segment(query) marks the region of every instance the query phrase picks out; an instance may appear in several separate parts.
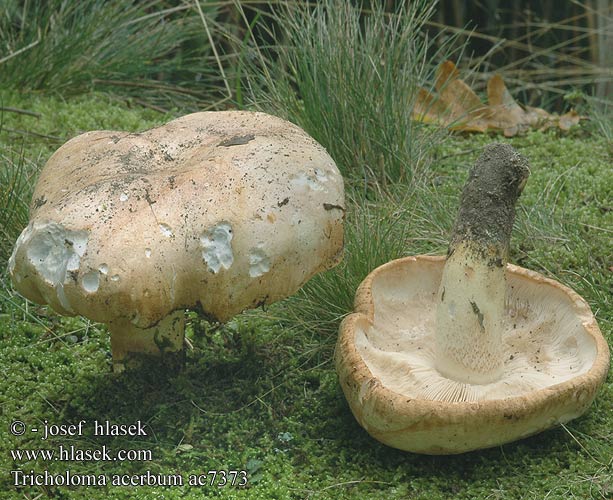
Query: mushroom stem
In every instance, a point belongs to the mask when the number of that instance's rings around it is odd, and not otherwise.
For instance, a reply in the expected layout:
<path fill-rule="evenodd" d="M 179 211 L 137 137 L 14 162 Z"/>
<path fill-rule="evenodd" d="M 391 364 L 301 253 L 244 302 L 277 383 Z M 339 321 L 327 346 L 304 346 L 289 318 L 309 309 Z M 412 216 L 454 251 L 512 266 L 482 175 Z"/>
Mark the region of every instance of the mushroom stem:
<path fill-rule="evenodd" d="M 150 328 L 140 328 L 127 320 L 120 320 L 109 323 L 109 328 L 111 335 L 111 346 L 113 361 L 113 372 L 120 373 L 130 367 L 138 366 L 143 355 L 149 355 L 159 357 L 167 364 L 173 366 L 178 363 L 182 365 L 185 323 L 184 313 L 181 309 L 172 313 Z"/>
<path fill-rule="evenodd" d="M 460 207 L 454 226 L 439 291 L 440 301 L 437 306 L 436 323 L 436 368 L 443 376 L 460 382 L 476 384 L 486 384 L 498 379 L 502 375 L 504 361 L 502 353 L 502 318 L 504 313 L 506 282 L 505 270 L 508 258 L 510 237 L 515 215 L 515 204 L 526 182 L 529 172 L 528 162 L 509 145 L 494 144 L 487 147 L 472 169 L 462 193 Z"/>

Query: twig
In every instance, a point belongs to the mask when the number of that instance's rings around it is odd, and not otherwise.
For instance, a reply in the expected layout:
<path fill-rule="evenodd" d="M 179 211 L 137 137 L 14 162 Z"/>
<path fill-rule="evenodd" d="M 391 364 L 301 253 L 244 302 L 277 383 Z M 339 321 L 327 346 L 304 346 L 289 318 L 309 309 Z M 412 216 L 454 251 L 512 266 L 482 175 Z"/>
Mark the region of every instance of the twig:
<path fill-rule="evenodd" d="M 164 17 L 168 14 L 172 14 L 172 13 L 181 11 L 189 9 L 189 5 L 181 5 L 179 6 L 165 9 L 145 15 L 135 19 L 133 19 L 123 24 L 122 26 L 127 26 L 138 23 L 153 17 Z"/>
<path fill-rule="evenodd" d="M 94 79 L 91 81 L 95 84 L 111 85 L 129 87 L 146 88 L 158 90 L 166 90 L 172 92 L 196 96 L 201 96 L 200 92 L 188 89 L 183 87 L 160 84 L 152 82 L 141 82 L 117 80 Z"/>
<path fill-rule="evenodd" d="M 22 134 L 29 135 L 37 137 L 49 139 L 51 140 L 63 142 L 65 139 L 61 137 L 34 132 L 25 130 L 8 128 L 9 127 L 3 127 L 2 130 L 5 131 L 18 134 Z"/>
<path fill-rule="evenodd" d="M 215 43 L 209 29 L 207 22 L 200 5 L 200 0 L 195 0 L 195 4 L 199 15 L 203 24 L 205 30 L 219 69 L 222 78 L 228 95 L 219 101 L 208 107 L 203 110 L 207 110 L 215 106 L 218 106 L 222 103 L 232 98 L 232 91 L 229 85 L 221 60 L 217 51 Z"/>
<path fill-rule="evenodd" d="M 0 65 L 14 57 L 32 48 L 37 45 L 40 41 L 40 33 L 39 36 L 36 41 L 33 42 L 25 47 L 22 48 L 8 55 L 1 59 L 0 60 Z"/>
<path fill-rule="evenodd" d="M 3 112 L 11 112 L 13 113 L 26 115 L 33 116 L 37 118 L 41 118 L 42 115 L 39 113 L 27 110 L 17 108 L 0 106 L 0 111 Z"/>
<path fill-rule="evenodd" d="M 29 494 L 25 493 L 24 494 L 24 498 L 27 500 L 37 500 L 41 499 L 43 495 L 42 493 L 38 495 L 35 497 L 31 497 Z"/>
<path fill-rule="evenodd" d="M 602 466 L 606 466 L 604 464 L 595 458 L 585 447 L 573 434 L 562 422 L 561 426 L 571 437 L 579 446 L 591 459 L 597 463 Z"/>
<path fill-rule="evenodd" d="M 601 227 L 579 222 L 578 224 L 581 226 L 588 227 L 586 228 L 594 229 L 600 231 L 611 233 L 613 233 L 613 230 Z"/>
<path fill-rule="evenodd" d="M 204 409 L 194 402 L 194 400 L 190 400 L 191 404 L 201 412 L 207 415 L 220 416 L 224 416 L 240 412 L 247 408 L 251 407 L 253 405 L 258 402 L 263 402 L 261 398 L 266 397 L 275 390 L 279 386 L 273 386 L 272 388 L 260 395 L 257 395 L 254 399 L 249 402 L 238 408 L 233 409 L 226 412 L 212 412 Z"/>
<path fill-rule="evenodd" d="M 49 337 L 46 333 L 41 337 L 42 338 L 33 344 L 35 345 L 42 344 L 44 343 L 56 341 L 75 334 L 89 327 L 85 326 L 75 330 L 64 333 L 60 335 L 56 334 L 55 333 L 53 337 Z"/>
<path fill-rule="evenodd" d="M 361 479 L 359 480 L 354 480 L 336 483 L 327 486 L 318 491 L 312 490 L 305 490 L 309 492 L 308 493 L 307 498 L 311 498 L 315 494 L 317 494 L 330 489 L 342 487 L 347 486 L 351 486 L 364 483 L 365 484 L 375 484 L 390 485 L 393 483 L 383 481 L 375 480 L 371 480 Z"/>
<path fill-rule="evenodd" d="M 513 47 L 533 55 L 532 52 L 537 48 L 524 43 L 513 40 L 506 39 L 503 44 L 509 47 Z M 444 29 L 454 33 L 464 34 L 467 30 L 447 25 L 432 21 L 428 21 L 424 24 L 440 29 Z M 558 54 L 559 61 L 564 61 L 569 63 L 583 66 L 586 65 L 586 60 L 563 53 Z M 499 42 L 501 38 L 473 31 L 469 33 L 471 37 L 481 39 L 495 43 Z M 502 72 L 506 67 L 498 69 Z M 539 49 L 541 52 L 546 49 Z"/>
<path fill-rule="evenodd" d="M 330 489 L 339 487 L 352 485 L 365 483 L 370 484 L 378 484 L 389 485 L 393 483 L 383 481 L 373 480 L 353 480 L 349 481 L 332 484 L 321 489 L 320 491 L 325 491 Z"/>
<path fill-rule="evenodd" d="M 169 113 L 169 110 L 166 109 L 160 106 L 158 106 L 140 99 L 134 99 L 134 102 L 139 105 L 144 107 L 149 108 L 160 113 L 165 114 Z"/>
<path fill-rule="evenodd" d="M 42 399 L 55 411 L 55 413 L 59 415 L 60 413 L 60 411 L 47 399 L 41 394 L 39 394 Z"/>
<path fill-rule="evenodd" d="M 479 148 L 474 148 L 466 150 L 460 151 L 459 152 L 446 155 L 438 159 L 440 161 L 453 157 L 460 156 L 473 153 L 482 149 L 481 147 L 477 147 Z"/>

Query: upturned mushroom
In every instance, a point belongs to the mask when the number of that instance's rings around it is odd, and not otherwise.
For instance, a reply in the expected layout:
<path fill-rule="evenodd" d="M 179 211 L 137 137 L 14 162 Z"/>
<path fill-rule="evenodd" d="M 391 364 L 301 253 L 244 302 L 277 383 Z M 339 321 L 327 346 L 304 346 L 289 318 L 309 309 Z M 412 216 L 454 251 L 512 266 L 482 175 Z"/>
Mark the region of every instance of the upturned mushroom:
<path fill-rule="evenodd" d="M 355 297 L 355 312 L 343 320 L 335 356 L 340 382 L 355 418 L 373 437 L 390 446 L 409 451 L 428 454 L 453 454 L 494 446 L 531 435 L 584 414 L 605 379 L 609 364 L 608 346 L 587 303 L 571 289 L 532 271 L 507 263 L 515 203 L 529 175 L 528 162 L 508 145 L 497 144 L 488 146 L 471 171 L 463 191 L 460 208 L 452 232 L 447 258 L 427 256 L 406 257 L 384 264 L 370 273 L 360 286 Z"/>
<path fill-rule="evenodd" d="M 183 309 L 194 308 L 221 322 L 246 309 L 271 303 L 291 295 L 314 274 L 335 265 L 341 257 L 343 241 L 344 197 L 342 177 L 327 152 L 300 128 L 284 120 L 261 113 L 231 111 L 194 113 L 142 133 L 91 131 L 68 141 L 50 158 L 41 173 L 33 194 L 30 222 L 19 237 L 8 265 L 15 290 L 32 301 L 49 305 L 61 315 L 81 315 L 109 326 L 114 368 L 119 371 L 142 353 L 157 355 L 169 360 L 182 355 L 184 339 Z"/>

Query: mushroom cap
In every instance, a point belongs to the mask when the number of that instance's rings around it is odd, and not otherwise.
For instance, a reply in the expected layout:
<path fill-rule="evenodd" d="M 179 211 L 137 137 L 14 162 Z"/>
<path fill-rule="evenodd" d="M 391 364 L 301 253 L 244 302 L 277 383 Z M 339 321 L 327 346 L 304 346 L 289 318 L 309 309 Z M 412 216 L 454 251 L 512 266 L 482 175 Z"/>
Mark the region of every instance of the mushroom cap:
<path fill-rule="evenodd" d="M 528 436 L 577 417 L 586 411 L 606 376 L 609 364 L 608 346 L 587 303 L 572 290 L 533 271 L 509 264 L 506 268 L 507 284 L 503 338 L 506 354 L 503 376 L 498 382 L 480 385 L 456 382 L 440 375 L 434 367 L 434 328 L 437 294 L 445 261 L 444 257 L 418 256 L 399 259 L 378 267 L 367 276 L 356 293 L 355 312 L 345 318 L 341 326 L 335 357 L 341 385 L 353 413 L 360 424 L 376 439 L 395 448 L 424 454 L 455 454 L 498 445 Z"/>
<path fill-rule="evenodd" d="M 8 266 L 16 289 L 27 298 L 39 303 L 47 303 L 60 314 L 79 314 L 99 322 L 128 321 L 140 328 L 150 328 L 174 310 L 194 307 L 223 322 L 244 309 L 274 302 L 292 294 L 315 273 L 333 266 L 341 259 L 343 241 L 344 197 L 342 177 L 326 150 L 298 127 L 286 121 L 263 113 L 229 111 L 193 113 L 142 133 L 95 131 L 82 134 L 63 145 L 46 163 L 36 186 L 31 207 L 31 220 L 16 243 Z"/>

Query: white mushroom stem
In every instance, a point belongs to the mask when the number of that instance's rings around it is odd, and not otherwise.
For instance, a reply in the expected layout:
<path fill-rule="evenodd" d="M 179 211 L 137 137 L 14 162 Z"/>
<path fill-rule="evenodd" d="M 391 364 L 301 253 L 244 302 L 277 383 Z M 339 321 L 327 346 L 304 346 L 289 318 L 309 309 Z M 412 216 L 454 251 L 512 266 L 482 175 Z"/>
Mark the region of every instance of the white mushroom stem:
<path fill-rule="evenodd" d="M 461 382 L 475 384 L 487 384 L 499 379 L 503 370 L 502 319 L 504 312 L 506 283 L 505 270 L 508 257 L 510 237 L 515 215 L 515 205 L 529 174 L 528 162 L 507 144 L 495 144 L 488 146 L 471 171 L 462 194 L 460 209 L 454 225 L 447 258 L 440 286 L 436 318 L 436 368 L 445 377 Z"/>
<path fill-rule="evenodd" d="M 501 376 L 503 367 L 502 331 L 501 322 L 505 299 L 506 279 L 503 267 L 489 266 L 471 252 L 470 245 L 464 245 L 455 250 L 446 262 L 439 291 L 440 302 L 437 309 L 436 322 L 436 365 L 439 372 L 446 377 L 457 381 L 476 384 L 485 384 L 495 381 Z"/>
<path fill-rule="evenodd" d="M 125 320 L 119 320 L 109 323 L 109 328 L 111 335 L 111 347 L 113 359 L 113 371 L 118 373 L 133 365 L 138 364 L 138 357 L 144 354 L 159 356 L 163 359 L 172 356 L 181 356 L 183 352 L 185 322 L 184 317 L 184 311 L 180 310 L 172 313 L 151 328 L 139 328 L 129 321 Z"/>

